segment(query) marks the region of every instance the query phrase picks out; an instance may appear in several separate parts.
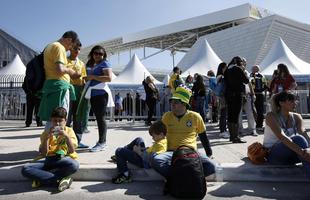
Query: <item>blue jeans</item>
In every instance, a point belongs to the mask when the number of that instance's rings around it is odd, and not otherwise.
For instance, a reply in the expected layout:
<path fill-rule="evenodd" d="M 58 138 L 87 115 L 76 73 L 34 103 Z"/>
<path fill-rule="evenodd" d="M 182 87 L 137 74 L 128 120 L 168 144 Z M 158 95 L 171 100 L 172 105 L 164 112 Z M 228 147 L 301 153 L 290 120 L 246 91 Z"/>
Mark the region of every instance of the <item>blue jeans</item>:
<path fill-rule="evenodd" d="M 145 144 L 142 138 L 138 137 L 139 138 L 134 139 L 131 143 L 125 146 L 126 147 L 119 148 L 118 147 L 115 153 L 117 160 L 117 168 L 120 174 L 128 171 L 127 161 L 139 167 L 144 167 L 144 165 L 142 157 L 137 154 L 137 153 L 133 151 L 133 148 L 135 145 L 140 146 L 143 148 L 145 148 Z"/>
<path fill-rule="evenodd" d="M 206 122 L 206 112 L 205 105 L 206 99 L 205 101 L 205 96 L 198 96 L 194 97 L 195 99 L 195 106 L 194 111 L 198 112 L 201 116 L 204 122 L 205 120 Z"/>
<path fill-rule="evenodd" d="M 70 157 L 65 157 L 61 159 L 57 159 L 54 155 L 53 157 L 48 157 L 44 160 L 33 163 L 29 163 L 23 166 L 22 171 L 22 175 L 32 180 L 37 180 L 41 182 L 41 184 L 46 185 L 52 185 L 57 183 L 57 180 L 59 180 L 63 178 L 71 175 L 76 172 L 79 168 L 79 163 L 75 160 Z"/>
<path fill-rule="evenodd" d="M 167 152 L 160 154 L 156 155 L 151 161 L 151 164 L 154 169 L 163 176 L 166 177 L 168 177 L 169 171 L 169 169 L 171 165 L 171 161 L 173 153 L 173 151 L 167 151 Z M 206 176 L 208 176 L 214 173 L 215 173 L 215 163 L 213 163 L 206 155 L 202 155 L 199 152 L 202 163 L 205 177 Z"/>
<path fill-rule="evenodd" d="M 302 162 L 303 166 L 304 169 L 308 177 L 310 178 L 310 163 L 304 160 L 293 151 L 284 144 L 280 142 L 273 145 L 267 158 L 267 159 L 270 164 L 287 165 L 295 165 L 293 164 Z M 310 147 L 306 139 L 301 135 L 295 135 L 291 137 L 292 141 L 300 147 L 302 148 L 306 148 Z"/>

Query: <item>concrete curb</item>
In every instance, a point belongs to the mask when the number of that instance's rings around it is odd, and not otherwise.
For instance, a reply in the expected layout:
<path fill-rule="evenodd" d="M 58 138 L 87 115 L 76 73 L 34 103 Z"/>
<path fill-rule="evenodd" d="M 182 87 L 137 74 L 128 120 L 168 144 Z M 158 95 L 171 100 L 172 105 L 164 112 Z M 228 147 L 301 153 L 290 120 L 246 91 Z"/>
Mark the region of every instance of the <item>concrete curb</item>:
<path fill-rule="evenodd" d="M 223 181 L 246 181 L 269 182 L 309 182 L 310 180 L 306 178 L 306 174 L 303 171 L 301 166 L 296 166 L 274 165 L 256 165 L 241 163 L 224 163 L 220 165 L 223 167 Z"/>
<path fill-rule="evenodd" d="M 221 165 L 223 169 L 223 181 L 227 182 L 240 181 L 251 182 L 255 181 L 260 182 L 310 182 L 307 178 L 301 167 L 302 166 L 287 166 L 265 165 L 254 165 L 242 163 L 222 163 Z M 103 164 L 98 165 L 81 165 L 79 171 L 73 175 L 73 179 L 80 181 L 109 181 L 118 174 L 117 172 L 115 164 Z M 153 169 L 143 169 L 130 165 L 129 167 L 133 176 L 133 181 L 161 181 L 165 179 Z M 0 168 L 0 182 L 8 182 L 23 181 L 28 180 L 21 175 L 21 171 L 22 165 L 12 166 L 4 167 Z M 206 180 L 211 182 L 216 181 L 216 175 L 211 175 L 206 178 Z"/>

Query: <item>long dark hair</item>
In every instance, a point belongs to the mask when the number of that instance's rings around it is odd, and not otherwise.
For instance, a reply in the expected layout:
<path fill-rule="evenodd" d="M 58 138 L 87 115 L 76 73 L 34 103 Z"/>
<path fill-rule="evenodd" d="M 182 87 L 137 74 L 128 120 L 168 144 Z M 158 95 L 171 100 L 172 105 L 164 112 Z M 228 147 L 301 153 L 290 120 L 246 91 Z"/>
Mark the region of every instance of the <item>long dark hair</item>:
<path fill-rule="evenodd" d="M 218 75 L 223 75 L 224 74 L 223 69 L 228 66 L 227 65 L 225 62 L 223 62 L 219 64 L 217 71 L 216 77 L 220 76 Z"/>
<path fill-rule="evenodd" d="M 107 54 L 104 48 L 105 47 L 99 46 L 101 45 L 97 45 L 93 47 L 88 55 L 88 60 L 86 64 L 86 66 L 93 66 L 95 63 L 95 59 L 94 61 L 93 55 L 96 50 L 102 50 L 103 52 L 103 60 L 106 60 L 107 56 Z"/>
<path fill-rule="evenodd" d="M 203 91 L 207 90 L 205 88 L 204 79 L 203 81 L 203 76 L 199 74 L 200 75 L 197 75 L 195 80 L 196 80 L 194 83 L 193 89 L 197 90 L 198 91 Z"/>
<path fill-rule="evenodd" d="M 285 64 L 281 63 L 280 64 L 279 63 L 277 67 L 278 69 L 279 74 L 281 77 L 283 72 L 284 76 L 285 77 L 290 74 L 290 73 L 287 66 Z"/>
<path fill-rule="evenodd" d="M 271 100 L 271 107 L 273 112 L 276 113 L 280 111 L 281 109 L 281 107 L 280 102 L 284 102 L 288 100 L 290 101 L 291 100 L 296 100 L 296 97 L 292 92 L 288 91 L 283 91 L 274 95 L 273 96 Z"/>
<path fill-rule="evenodd" d="M 242 59 L 240 58 L 242 57 L 236 56 L 235 56 L 228 65 L 228 66 L 233 65 L 241 66 L 243 63 Z"/>

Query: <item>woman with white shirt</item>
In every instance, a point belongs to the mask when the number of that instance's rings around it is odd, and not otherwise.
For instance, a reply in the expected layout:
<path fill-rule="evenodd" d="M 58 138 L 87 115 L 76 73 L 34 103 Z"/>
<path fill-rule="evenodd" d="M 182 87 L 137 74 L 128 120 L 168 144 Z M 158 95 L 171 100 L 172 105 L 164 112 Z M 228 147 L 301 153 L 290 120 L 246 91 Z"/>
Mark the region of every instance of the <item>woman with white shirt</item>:
<path fill-rule="evenodd" d="M 274 164 L 289 165 L 302 162 L 304 168 L 308 177 L 310 178 L 310 159 L 309 138 L 303 125 L 303 120 L 300 114 L 293 112 L 296 106 L 296 99 L 295 95 L 286 91 L 284 91 L 274 95 L 271 100 L 272 107 L 272 111 L 267 114 L 266 119 L 266 124 L 264 134 L 264 138 L 263 145 L 271 151 L 267 157 L 268 163 Z"/>

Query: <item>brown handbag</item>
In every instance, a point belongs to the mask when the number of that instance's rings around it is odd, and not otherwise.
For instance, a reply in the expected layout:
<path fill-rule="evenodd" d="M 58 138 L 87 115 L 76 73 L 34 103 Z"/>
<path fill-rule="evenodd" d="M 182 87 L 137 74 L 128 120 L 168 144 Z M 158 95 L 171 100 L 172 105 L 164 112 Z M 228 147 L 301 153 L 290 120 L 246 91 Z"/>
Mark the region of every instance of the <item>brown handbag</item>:
<path fill-rule="evenodd" d="M 258 142 L 255 142 L 248 146 L 247 153 L 249 160 L 254 164 L 258 165 L 263 164 L 265 163 L 267 159 L 266 160 L 267 155 L 268 157 L 269 149 L 265 148 L 262 144 Z"/>

